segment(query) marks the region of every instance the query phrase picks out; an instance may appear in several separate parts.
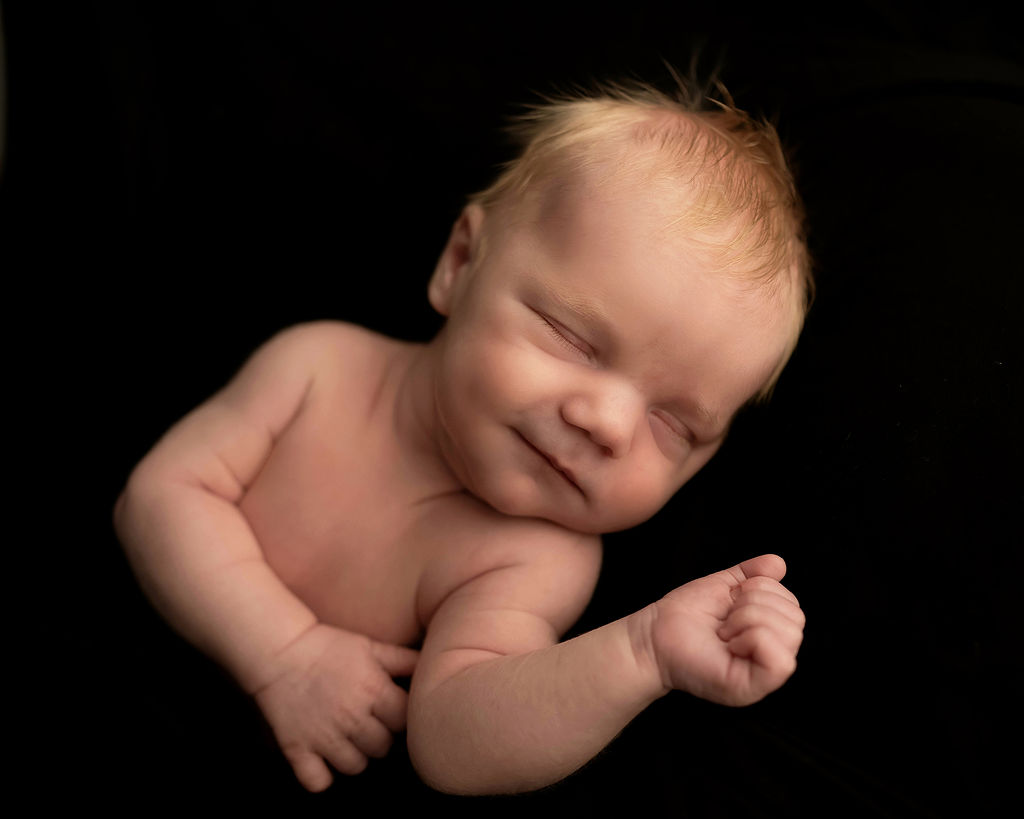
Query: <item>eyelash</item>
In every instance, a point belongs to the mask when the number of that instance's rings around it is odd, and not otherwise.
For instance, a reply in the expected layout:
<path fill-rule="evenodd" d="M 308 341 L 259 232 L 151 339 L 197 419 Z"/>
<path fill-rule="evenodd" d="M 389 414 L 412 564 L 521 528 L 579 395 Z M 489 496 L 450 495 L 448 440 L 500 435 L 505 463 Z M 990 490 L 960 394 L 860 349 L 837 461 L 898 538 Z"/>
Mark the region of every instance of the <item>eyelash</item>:
<path fill-rule="evenodd" d="M 555 323 L 542 314 L 537 314 L 543 322 L 551 335 L 563 346 L 571 351 L 585 356 L 590 359 L 591 353 L 587 350 L 570 340 L 565 334 Z"/>

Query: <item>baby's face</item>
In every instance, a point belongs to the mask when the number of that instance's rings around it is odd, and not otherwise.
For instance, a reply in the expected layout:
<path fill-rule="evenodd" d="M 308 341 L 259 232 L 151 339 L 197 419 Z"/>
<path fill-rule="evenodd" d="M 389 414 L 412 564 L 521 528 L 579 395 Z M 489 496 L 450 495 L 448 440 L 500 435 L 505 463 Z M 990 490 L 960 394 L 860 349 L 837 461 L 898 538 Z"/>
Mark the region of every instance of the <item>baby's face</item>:
<path fill-rule="evenodd" d="M 630 193 L 623 184 L 553 197 L 533 218 L 487 226 L 479 208 L 466 209 L 431 283 L 431 300 L 449 319 L 439 340 L 440 366 L 435 390 L 442 451 L 451 468 L 470 492 L 506 514 L 544 518 L 579 531 L 602 533 L 630 527 L 650 517 L 719 449 L 735 412 L 764 385 L 785 354 L 792 324 L 784 309 L 772 305 L 762 294 L 704 270 L 685 240 L 665 227 L 670 218 L 657 205 Z M 481 256 L 478 241 L 482 225 L 487 229 L 486 252 Z"/>

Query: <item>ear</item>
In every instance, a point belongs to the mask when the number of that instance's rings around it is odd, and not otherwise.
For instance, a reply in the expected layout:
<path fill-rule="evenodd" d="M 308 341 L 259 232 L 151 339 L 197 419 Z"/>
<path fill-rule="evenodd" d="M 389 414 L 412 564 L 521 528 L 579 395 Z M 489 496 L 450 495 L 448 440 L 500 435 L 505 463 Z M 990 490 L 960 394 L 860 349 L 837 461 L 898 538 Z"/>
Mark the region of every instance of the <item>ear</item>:
<path fill-rule="evenodd" d="M 477 204 L 470 204 L 464 208 L 454 225 L 428 286 L 428 297 L 431 304 L 441 315 L 446 316 L 450 314 L 458 289 L 467 278 L 480 252 L 484 214 L 483 208 Z"/>

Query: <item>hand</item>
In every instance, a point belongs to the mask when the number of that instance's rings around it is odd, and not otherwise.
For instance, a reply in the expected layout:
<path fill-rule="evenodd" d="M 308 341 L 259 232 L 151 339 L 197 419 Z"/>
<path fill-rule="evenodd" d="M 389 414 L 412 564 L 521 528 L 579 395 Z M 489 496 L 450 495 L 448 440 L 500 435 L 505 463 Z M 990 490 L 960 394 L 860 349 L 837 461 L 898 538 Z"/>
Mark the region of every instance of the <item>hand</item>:
<path fill-rule="evenodd" d="M 805 618 L 797 600 L 780 582 L 787 570 L 783 559 L 775 555 L 764 555 L 676 588 L 654 605 L 650 625 L 650 645 L 665 687 L 686 691 L 714 702 L 735 706 L 752 704 L 781 686 L 796 669 L 796 654 L 802 641 Z"/>
<path fill-rule="evenodd" d="M 253 695 L 302 786 L 313 792 L 325 790 L 334 780 L 326 762 L 343 774 L 356 774 L 365 769 L 369 757 L 382 758 L 392 745 L 392 734 L 405 729 L 407 694 L 391 677 L 411 675 L 419 653 L 406 647 L 378 642 L 364 636 L 317 623 L 292 644 L 277 658 L 285 664 L 286 671 Z"/>

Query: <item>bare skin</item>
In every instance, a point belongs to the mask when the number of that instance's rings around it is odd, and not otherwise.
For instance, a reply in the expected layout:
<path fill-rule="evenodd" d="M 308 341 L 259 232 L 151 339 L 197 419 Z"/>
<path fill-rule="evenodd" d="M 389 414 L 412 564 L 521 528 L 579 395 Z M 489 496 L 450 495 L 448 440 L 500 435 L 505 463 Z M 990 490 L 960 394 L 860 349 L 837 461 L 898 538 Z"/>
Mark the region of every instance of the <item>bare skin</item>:
<path fill-rule="evenodd" d="M 651 237 L 659 216 L 622 189 L 579 206 L 557 235 L 527 220 L 510 230 L 491 232 L 486 256 L 479 251 L 486 217 L 471 206 L 458 221 L 431 283 L 430 300 L 449 322 L 432 344 L 410 346 L 339 322 L 303 325 L 282 333 L 258 351 L 228 386 L 172 429 L 136 469 L 115 510 L 117 529 L 141 584 L 171 625 L 228 669 L 257 701 L 303 786 L 314 791 L 328 787 L 334 770 L 352 775 L 389 750 L 394 734 L 408 725 L 409 750 L 420 774 L 435 788 L 460 793 L 511 792 L 541 787 L 567 775 L 591 758 L 649 703 L 675 688 L 733 706 L 754 702 L 779 687 L 793 671 L 804 620 L 795 597 L 780 584 L 786 570 L 781 558 L 766 555 L 683 586 L 639 612 L 570 641 L 558 642 L 589 602 L 601 564 L 600 533 L 636 524 L 651 515 L 718 450 L 732 415 L 764 382 L 786 349 L 786 319 L 773 304 L 694 270 L 677 271 L 681 247 Z M 391 678 L 413 675 L 410 697 Z"/>

